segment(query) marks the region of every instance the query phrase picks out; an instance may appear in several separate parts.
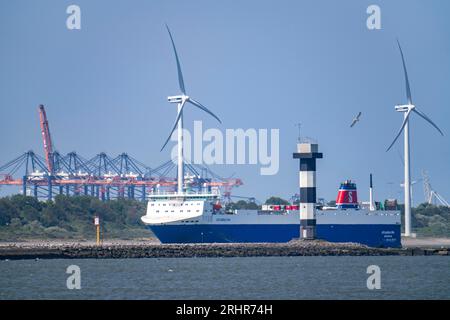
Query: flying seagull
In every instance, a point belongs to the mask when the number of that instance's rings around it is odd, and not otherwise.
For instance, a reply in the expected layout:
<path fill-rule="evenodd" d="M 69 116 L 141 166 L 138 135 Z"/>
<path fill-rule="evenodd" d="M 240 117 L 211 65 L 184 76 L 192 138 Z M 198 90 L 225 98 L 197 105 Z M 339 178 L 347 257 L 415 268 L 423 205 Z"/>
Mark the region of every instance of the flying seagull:
<path fill-rule="evenodd" d="M 358 114 L 353 120 L 350 126 L 351 127 L 353 127 L 359 120 L 360 122 L 360 117 L 362 113 L 360 111 Z"/>

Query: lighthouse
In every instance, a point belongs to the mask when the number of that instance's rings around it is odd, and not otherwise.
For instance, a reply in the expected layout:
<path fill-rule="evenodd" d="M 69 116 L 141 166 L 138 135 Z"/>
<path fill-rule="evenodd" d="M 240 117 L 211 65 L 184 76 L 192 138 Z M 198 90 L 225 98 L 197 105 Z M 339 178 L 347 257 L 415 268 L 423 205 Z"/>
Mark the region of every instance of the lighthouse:
<path fill-rule="evenodd" d="M 293 159 L 299 159 L 299 177 L 300 199 L 299 207 L 300 213 L 300 239 L 315 239 L 316 235 L 316 175 L 316 159 L 321 159 L 324 155 L 318 152 L 318 144 L 312 143 L 299 143 L 297 146 L 297 151 L 293 155 Z"/>

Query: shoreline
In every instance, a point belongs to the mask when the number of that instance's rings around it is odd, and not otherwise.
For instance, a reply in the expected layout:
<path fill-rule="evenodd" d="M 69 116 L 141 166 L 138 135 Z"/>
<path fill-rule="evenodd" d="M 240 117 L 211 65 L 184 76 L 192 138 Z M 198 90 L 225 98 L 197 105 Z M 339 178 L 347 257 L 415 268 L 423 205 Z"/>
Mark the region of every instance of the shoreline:
<path fill-rule="evenodd" d="M 41 259 L 108 259 L 141 258 L 181 258 L 204 257 L 245 257 L 294 256 L 420 256 L 450 256 L 450 245 L 438 245 L 431 238 L 423 243 L 424 239 L 408 239 L 403 248 L 371 248 L 363 245 L 352 243 L 332 243 L 318 240 L 310 241 L 294 240 L 287 243 L 248 243 L 208 244 L 161 244 L 155 239 L 138 239 L 136 240 L 118 240 L 106 241 L 98 246 L 92 241 L 77 241 L 37 240 L 18 242 L 0 242 L 0 260 Z M 415 246 L 410 244 L 420 244 Z"/>

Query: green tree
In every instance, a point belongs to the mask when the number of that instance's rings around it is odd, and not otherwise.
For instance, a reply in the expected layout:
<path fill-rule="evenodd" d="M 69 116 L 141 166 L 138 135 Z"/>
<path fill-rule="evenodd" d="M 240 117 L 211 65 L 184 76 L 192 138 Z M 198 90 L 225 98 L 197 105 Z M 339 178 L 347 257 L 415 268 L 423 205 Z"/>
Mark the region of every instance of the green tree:
<path fill-rule="evenodd" d="M 289 201 L 286 200 L 279 197 L 273 196 L 269 198 L 265 201 L 266 206 L 267 205 L 288 205 L 290 204 Z"/>
<path fill-rule="evenodd" d="M 229 210 L 257 210 L 261 208 L 254 202 L 242 200 L 240 200 L 236 202 L 232 202 L 228 204 L 227 203 L 226 209 Z"/>
<path fill-rule="evenodd" d="M 11 223 L 11 219 L 19 216 L 17 208 L 12 205 L 10 199 L 8 198 L 4 198 L 0 199 L 0 226 L 2 226 L 7 225 Z"/>

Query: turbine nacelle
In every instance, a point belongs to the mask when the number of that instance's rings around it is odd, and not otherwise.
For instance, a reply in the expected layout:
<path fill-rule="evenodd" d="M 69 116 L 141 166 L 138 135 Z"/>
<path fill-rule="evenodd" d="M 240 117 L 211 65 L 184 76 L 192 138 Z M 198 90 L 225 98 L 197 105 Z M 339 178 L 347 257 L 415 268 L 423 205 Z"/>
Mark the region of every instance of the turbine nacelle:
<path fill-rule="evenodd" d="M 181 103 L 189 99 L 189 97 L 185 95 L 178 95 L 176 96 L 168 96 L 168 98 L 167 98 L 169 103 Z"/>
<path fill-rule="evenodd" d="M 406 104 L 408 105 L 399 105 L 395 106 L 395 110 L 398 112 L 407 112 L 413 109 L 415 109 L 415 106 L 411 104 Z"/>

